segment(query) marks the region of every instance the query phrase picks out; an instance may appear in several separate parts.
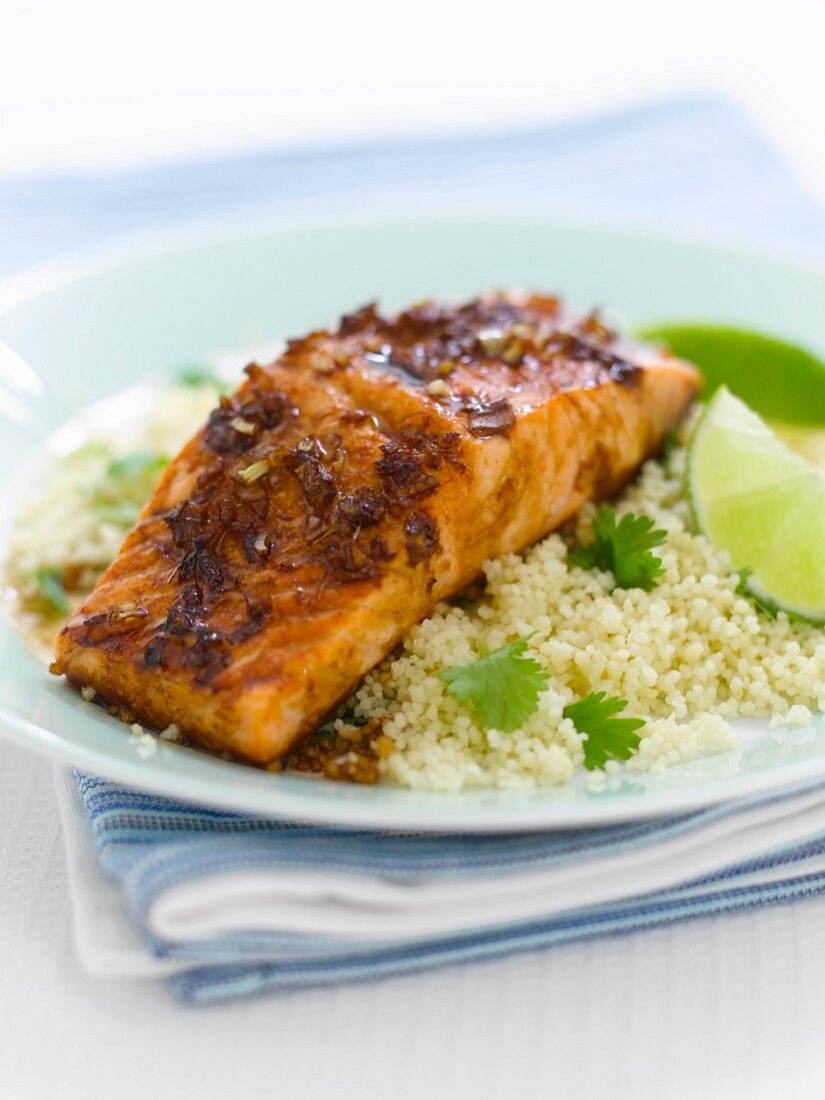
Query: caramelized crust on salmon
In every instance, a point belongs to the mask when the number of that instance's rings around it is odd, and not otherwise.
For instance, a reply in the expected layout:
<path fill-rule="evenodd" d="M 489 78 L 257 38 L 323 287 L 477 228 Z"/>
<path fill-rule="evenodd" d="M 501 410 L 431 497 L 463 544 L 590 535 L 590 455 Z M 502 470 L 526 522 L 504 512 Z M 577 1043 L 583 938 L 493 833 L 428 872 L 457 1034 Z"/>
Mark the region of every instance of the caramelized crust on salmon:
<path fill-rule="evenodd" d="M 624 485 L 683 415 L 699 389 L 695 368 L 647 348 L 622 342 L 594 316 L 578 317 L 563 311 L 555 297 L 497 293 L 455 308 L 428 301 L 387 320 L 372 305 L 344 318 L 336 332 L 320 331 L 290 342 L 284 355 L 270 366 L 250 365 L 247 382 L 218 408 L 167 469 L 118 556 L 58 639 L 55 670 L 158 729 L 174 722 L 190 740 L 251 762 L 273 762 L 311 732 L 418 620 L 478 576 L 485 559 L 524 548 L 565 522 L 589 498 L 608 498 Z"/>

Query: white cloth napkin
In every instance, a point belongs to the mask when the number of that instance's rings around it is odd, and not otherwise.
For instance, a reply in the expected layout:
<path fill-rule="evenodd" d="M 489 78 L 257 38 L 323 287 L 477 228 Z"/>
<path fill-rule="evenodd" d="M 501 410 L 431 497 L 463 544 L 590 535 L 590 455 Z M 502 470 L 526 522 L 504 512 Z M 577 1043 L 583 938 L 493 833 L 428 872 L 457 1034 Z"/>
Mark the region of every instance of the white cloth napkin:
<path fill-rule="evenodd" d="M 385 945 L 455 936 L 472 929 L 517 926 L 533 920 L 588 913 L 605 905 L 653 894 L 662 905 L 676 898 L 682 908 L 693 903 L 698 914 L 710 910 L 708 899 L 735 890 L 776 887 L 802 875 L 812 883 L 825 872 L 825 851 L 811 850 L 825 834 L 825 790 L 820 787 L 749 802 L 734 811 L 711 811 L 687 816 L 691 827 L 646 834 L 643 842 L 633 837 L 598 854 L 585 847 L 578 857 L 567 856 L 529 869 L 514 859 L 514 869 L 456 876 L 423 874 L 412 877 L 278 866 L 199 874 L 176 881 L 156 894 L 146 913 L 143 935 L 127 910 L 122 890 L 102 869 L 73 774 L 60 770 L 55 777 L 66 842 L 77 946 L 84 965 L 96 975 L 163 976 L 191 968 L 193 957 L 160 957 L 146 950 L 146 938 L 169 945 L 205 945 L 246 932 L 328 938 L 338 943 Z M 799 862 L 799 845 L 806 845 L 804 867 Z M 722 875 L 714 884 L 707 878 Z"/>

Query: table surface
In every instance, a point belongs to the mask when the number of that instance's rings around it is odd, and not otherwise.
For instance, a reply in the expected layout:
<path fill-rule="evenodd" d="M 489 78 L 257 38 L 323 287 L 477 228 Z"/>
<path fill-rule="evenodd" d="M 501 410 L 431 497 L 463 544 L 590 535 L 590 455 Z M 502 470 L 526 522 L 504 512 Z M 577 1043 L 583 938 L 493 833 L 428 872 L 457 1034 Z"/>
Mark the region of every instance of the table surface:
<path fill-rule="evenodd" d="M 0 1097 L 19 1100 L 109 1096 L 179 1100 L 180 1096 L 219 1097 L 360 1100 L 417 1097 L 547 1097 L 722 1098 L 730 1100 L 821 1098 L 823 1064 L 821 1030 L 825 1015 L 825 898 L 742 914 L 371 984 L 310 991 L 205 1009 L 180 1007 L 161 982 L 94 979 L 82 972 L 74 956 L 62 840 L 56 810 L 51 763 L 0 742 Z"/>

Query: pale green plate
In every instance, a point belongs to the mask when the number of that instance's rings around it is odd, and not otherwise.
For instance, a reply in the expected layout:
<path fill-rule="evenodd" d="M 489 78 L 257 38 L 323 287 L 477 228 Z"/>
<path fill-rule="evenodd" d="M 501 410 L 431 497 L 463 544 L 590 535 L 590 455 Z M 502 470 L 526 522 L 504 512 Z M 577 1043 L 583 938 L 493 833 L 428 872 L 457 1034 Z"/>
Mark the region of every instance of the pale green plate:
<path fill-rule="evenodd" d="M 510 223 L 499 220 L 247 227 L 233 232 L 201 230 L 147 245 L 122 244 L 108 253 L 75 257 L 70 265 L 37 269 L 0 284 L 0 338 L 23 357 L 47 387 L 39 412 L 49 429 L 83 406 L 215 350 L 250 346 L 326 324 L 339 314 L 378 296 L 389 308 L 429 294 L 471 294 L 488 287 L 518 285 L 560 290 L 575 306 L 608 305 L 633 325 L 664 318 L 716 319 L 786 336 L 825 352 L 825 273 L 779 261 L 629 232 L 566 225 Z M 225 763 L 194 750 L 161 744 L 155 754 L 143 760 L 124 727 L 46 673 L 8 625 L 0 624 L 0 732 L 18 742 L 85 769 L 152 791 L 248 811 L 351 825 L 439 830 L 505 830 L 593 825 L 680 810 L 825 774 L 825 723 L 791 733 L 769 733 L 766 724 L 742 725 L 742 747 L 652 776 L 619 775 L 598 793 L 578 784 L 526 794 L 478 792 L 450 795 L 328 783 Z M 5 490 L 0 516 L 5 525 L 39 447 L 39 438 L 0 419 L 0 473 Z"/>

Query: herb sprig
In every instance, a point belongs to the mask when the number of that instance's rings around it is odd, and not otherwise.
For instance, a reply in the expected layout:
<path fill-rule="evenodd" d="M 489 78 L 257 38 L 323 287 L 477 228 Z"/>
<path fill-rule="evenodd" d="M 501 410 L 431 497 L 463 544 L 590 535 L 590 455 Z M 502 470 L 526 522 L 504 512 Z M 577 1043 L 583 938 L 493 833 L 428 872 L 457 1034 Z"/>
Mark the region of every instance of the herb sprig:
<path fill-rule="evenodd" d="M 531 635 L 515 639 L 489 654 L 481 645 L 479 658 L 470 664 L 442 669 L 437 675 L 447 686 L 447 691 L 461 703 L 470 703 L 483 727 L 509 732 L 519 729 L 537 708 L 539 695 L 548 687 L 549 676 L 535 659 L 525 655 Z"/>
<path fill-rule="evenodd" d="M 37 610 L 49 617 L 56 617 L 68 614 L 69 610 L 69 601 L 64 587 L 62 574 L 59 569 L 42 567 L 36 570 L 33 575 L 33 580 L 37 590 L 34 600 Z"/>
<path fill-rule="evenodd" d="M 91 489 L 91 498 L 99 519 L 125 531 L 135 523 L 143 506 L 150 497 L 160 471 L 168 465 L 169 459 L 156 453 L 145 451 L 135 451 L 109 460 L 104 474 Z"/>
<path fill-rule="evenodd" d="M 572 720 L 578 732 L 587 736 L 584 742 L 584 765 L 588 770 L 603 769 L 609 759 L 626 760 L 636 751 L 641 739 L 635 731 L 646 725 L 644 720 L 631 717 L 615 717 L 628 706 L 625 700 L 613 697 L 607 697 L 604 691 L 592 693 L 586 697 L 564 708 L 563 716 Z"/>
<path fill-rule="evenodd" d="M 132 480 L 156 473 L 168 465 L 168 458 L 150 452 L 136 451 L 119 458 L 113 459 L 107 467 L 106 476 L 116 480 Z"/>
<path fill-rule="evenodd" d="M 626 513 L 617 524 L 615 509 L 601 505 L 597 510 L 592 525 L 594 541 L 570 551 L 569 558 L 574 564 L 589 570 L 596 568 L 612 572 L 618 589 L 640 588 L 648 592 L 658 585 L 656 578 L 664 572 L 660 559 L 650 551 L 665 542 L 666 534 L 664 530 L 654 529 L 654 522 L 649 516 Z"/>
<path fill-rule="evenodd" d="M 174 381 L 177 385 L 190 388 L 212 387 L 222 393 L 231 392 L 232 386 L 217 375 L 210 367 L 199 365 L 188 365 L 179 369 L 174 377 Z"/>

